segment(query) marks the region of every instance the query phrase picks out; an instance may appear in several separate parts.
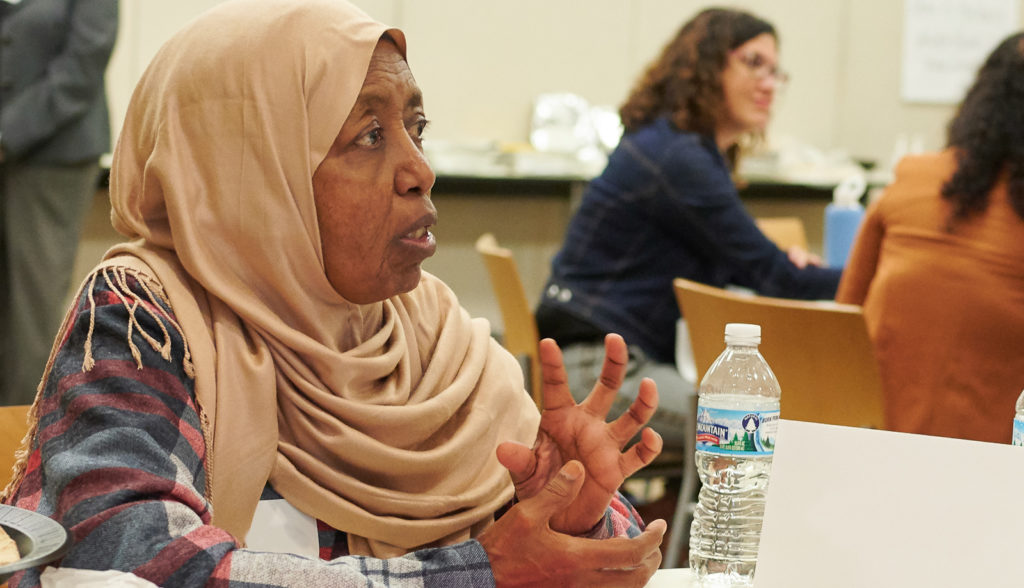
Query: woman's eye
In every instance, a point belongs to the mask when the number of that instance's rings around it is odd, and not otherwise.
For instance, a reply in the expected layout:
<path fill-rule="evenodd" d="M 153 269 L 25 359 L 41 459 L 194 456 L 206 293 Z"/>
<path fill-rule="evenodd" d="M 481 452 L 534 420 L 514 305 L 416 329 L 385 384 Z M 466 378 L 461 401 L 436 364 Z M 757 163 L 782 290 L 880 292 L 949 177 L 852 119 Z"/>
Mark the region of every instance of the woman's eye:
<path fill-rule="evenodd" d="M 421 145 L 425 131 L 429 123 L 429 121 L 425 119 L 420 119 L 415 122 L 409 130 L 409 133 L 411 137 L 417 145 Z"/>
<path fill-rule="evenodd" d="M 429 121 L 425 119 L 420 119 L 414 126 L 415 132 L 415 136 L 420 139 L 422 139 L 426 129 L 429 125 Z"/>
<path fill-rule="evenodd" d="M 363 146 L 370 147 L 378 145 L 383 139 L 383 129 L 379 127 L 375 127 L 359 137 L 357 143 Z"/>

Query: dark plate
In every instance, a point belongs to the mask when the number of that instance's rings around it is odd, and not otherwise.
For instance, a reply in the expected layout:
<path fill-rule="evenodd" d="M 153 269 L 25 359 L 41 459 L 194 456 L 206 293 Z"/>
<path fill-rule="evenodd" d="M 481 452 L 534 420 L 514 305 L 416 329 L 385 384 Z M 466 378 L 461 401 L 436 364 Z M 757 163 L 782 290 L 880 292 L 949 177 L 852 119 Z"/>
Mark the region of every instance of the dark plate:
<path fill-rule="evenodd" d="M 41 514 L 12 506 L 0 505 L 0 525 L 16 543 L 22 556 L 19 560 L 8 565 L 0 567 L 0 584 L 16 572 L 51 562 L 63 556 L 71 544 L 71 536 L 61 524 Z"/>

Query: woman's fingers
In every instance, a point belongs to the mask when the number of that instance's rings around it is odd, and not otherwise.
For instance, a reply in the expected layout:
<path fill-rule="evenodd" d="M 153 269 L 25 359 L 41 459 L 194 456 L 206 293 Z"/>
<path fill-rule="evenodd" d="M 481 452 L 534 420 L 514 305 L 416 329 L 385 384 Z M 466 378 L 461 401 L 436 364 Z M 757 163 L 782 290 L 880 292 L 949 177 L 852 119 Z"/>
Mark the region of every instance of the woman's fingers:
<path fill-rule="evenodd" d="M 657 386 L 651 378 L 643 378 L 637 393 L 637 396 L 631 404 L 629 409 L 609 424 L 611 434 L 619 443 L 620 448 L 625 446 L 649 421 L 656 412 L 658 404 L 658 397 Z"/>
<path fill-rule="evenodd" d="M 574 406 L 575 402 L 570 392 L 567 376 L 563 361 L 561 350 L 553 339 L 545 338 L 539 342 L 538 354 L 542 370 L 543 410 L 554 410 Z"/>
<path fill-rule="evenodd" d="M 612 333 L 605 336 L 605 354 L 600 375 L 598 380 L 590 394 L 584 403 L 590 412 L 604 419 L 607 415 L 622 385 L 628 364 L 629 357 L 627 347 L 623 339 L 620 335 Z"/>
<path fill-rule="evenodd" d="M 634 538 L 615 538 L 603 540 L 585 539 L 552 531 L 549 522 L 554 515 L 568 507 L 580 491 L 585 477 L 582 464 L 570 460 L 537 496 L 519 502 L 478 537 L 488 556 L 498 588 L 534 586 L 643 587 L 658 567 L 661 560 L 659 547 L 667 526 L 663 520 L 653 521 L 642 534 Z"/>
<path fill-rule="evenodd" d="M 793 246 L 787 250 L 787 255 L 790 261 L 796 266 L 801 269 L 803 269 L 810 265 L 813 266 L 822 266 L 822 260 L 818 255 L 811 253 L 801 247 Z"/>
<path fill-rule="evenodd" d="M 641 435 L 641 439 L 632 447 L 623 454 L 621 459 L 622 469 L 624 476 L 628 477 L 650 464 L 661 452 L 663 445 L 663 441 L 660 435 L 652 429 L 644 429 Z"/>
<path fill-rule="evenodd" d="M 633 538 L 621 537 L 603 540 L 593 540 L 570 538 L 574 542 L 586 543 L 582 549 L 578 547 L 571 553 L 579 568 L 575 575 L 580 581 L 572 581 L 569 586 L 598 586 L 603 587 L 644 586 L 660 565 L 662 557 L 659 548 L 667 528 L 665 521 L 658 519 L 649 524 L 642 534 Z"/>
<path fill-rule="evenodd" d="M 514 441 L 504 441 L 497 447 L 496 454 L 499 461 L 509 472 L 514 484 L 518 485 L 526 481 L 535 473 L 537 461 L 533 451 L 529 447 Z"/>

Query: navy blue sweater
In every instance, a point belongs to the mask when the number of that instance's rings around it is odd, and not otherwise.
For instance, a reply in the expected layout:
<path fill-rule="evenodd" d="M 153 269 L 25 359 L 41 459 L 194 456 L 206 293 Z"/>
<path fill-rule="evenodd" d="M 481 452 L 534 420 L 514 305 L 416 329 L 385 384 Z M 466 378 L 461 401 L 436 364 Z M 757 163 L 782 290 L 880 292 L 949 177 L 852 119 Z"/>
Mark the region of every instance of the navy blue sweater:
<path fill-rule="evenodd" d="M 733 284 L 770 296 L 805 299 L 833 299 L 842 268 L 796 267 L 787 256 L 762 234 L 739 198 L 726 163 L 712 138 L 676 129 L 666 118 L 662 118 L 623 137 L 602 174 L 589 185 L 579 209 L 571 219 L 563 246 L 553 259 L 551 275 L 536 313 L 541 336 L 568 337 L 567 331 L 581 332 L 580 323 L 592 325 L 597 333 L 616 332 L 660 362 L 674 362 L 675 324 L 680 315 L 671 280 L 680 277 L 720 287 Z"/>

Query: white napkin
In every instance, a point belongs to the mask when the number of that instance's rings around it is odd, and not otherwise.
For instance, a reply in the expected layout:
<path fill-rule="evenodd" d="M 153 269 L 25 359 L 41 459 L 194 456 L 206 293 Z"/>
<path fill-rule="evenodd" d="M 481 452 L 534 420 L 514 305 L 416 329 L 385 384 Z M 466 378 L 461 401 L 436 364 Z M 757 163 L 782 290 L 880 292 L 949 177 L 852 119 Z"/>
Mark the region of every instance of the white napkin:
<path fill-rule="evenodd" d="M 40 577 L 42 588 L 158 588 L 156 585 L 131 573 L 112 570 L 105 571 L 64 568 L 46 567 Z"/>

